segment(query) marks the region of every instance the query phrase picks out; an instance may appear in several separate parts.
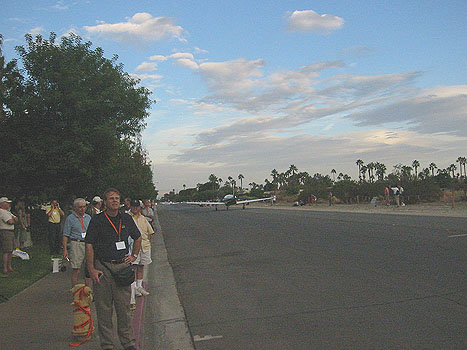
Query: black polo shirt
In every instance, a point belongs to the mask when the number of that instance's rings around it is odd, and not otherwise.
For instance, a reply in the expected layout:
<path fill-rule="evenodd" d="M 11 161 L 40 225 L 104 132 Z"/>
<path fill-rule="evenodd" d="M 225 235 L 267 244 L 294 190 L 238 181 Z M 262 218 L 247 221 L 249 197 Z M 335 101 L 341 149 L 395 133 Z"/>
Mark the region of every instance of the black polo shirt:
<path fill-rule="evenodd" d="M 94 216 L 91 220 L 88 227 L 85 240 L 88 243 L 93 245 L 95 259 L 99 259 L 103 261 L 118 260 L 122 259 L 129 253 L 128 246 L 128 237 L 130 236 L 135 240 L 141 236 L 141 235 L 132 217 L 125 213 L 119 213 L 114 217 L 105 215 L 105 211 Z M 125 249 L 118 250 L 116 244 L 119 240 L 125 242 Z M 121 224 L 120 239 L 117 233 L 119 229 L 121 219 Z M 109 218 L 113 224 L 113 225 L 109 222 Z"/>

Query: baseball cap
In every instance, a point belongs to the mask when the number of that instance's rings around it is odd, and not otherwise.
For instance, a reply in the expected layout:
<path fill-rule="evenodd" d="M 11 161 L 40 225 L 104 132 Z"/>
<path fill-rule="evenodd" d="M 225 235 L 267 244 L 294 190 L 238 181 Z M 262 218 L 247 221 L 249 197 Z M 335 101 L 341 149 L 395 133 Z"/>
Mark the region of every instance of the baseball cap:
<path fill-rule="evenodd" d="M 140 201 L 135 199 L 133 200 L 131 200 L 130 205 L 132 207 L 137 207 L 141 206 L 140 203 Z"/>
<path fill-rule="evenodd" d="M 13 202 L 6 197 L 1 197 L 0 199 L 0 203 L 2 203 L 6 202 L 10 203 Z"/>
<path fill-rule="evenodd" d="M 102 200 L 99 196 L 95 196 L 92 200 L 94 202 L 102 202 Z"/>

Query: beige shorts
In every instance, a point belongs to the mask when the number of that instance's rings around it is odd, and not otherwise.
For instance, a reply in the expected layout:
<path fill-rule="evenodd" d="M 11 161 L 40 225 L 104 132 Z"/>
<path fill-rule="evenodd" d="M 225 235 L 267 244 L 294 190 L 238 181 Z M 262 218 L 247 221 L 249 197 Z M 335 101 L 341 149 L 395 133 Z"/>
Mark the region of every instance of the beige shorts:
<path fill-rule="evenodd" d="M 80 269 L 85 259 L 85 242 L 80 242 L 71 240 L 70 243 L 70 257 L 71 267 L 74 269 Z"/>
<path fill-rule="evenodd" d="M 150 248 L 147 252 L 143 252 L 141 248 L 137 258 L 136 259 L 133 263 L 133 265 L 148 265 L 152 263 L 151 254 L 151 250 Z"/>
<path fill-rule="evenodd" d="M 2 252 L 5 253 L 10 253 L 15 249 L 14 242 L 14 231 L 8 230 L 0 230 L 0 237 L 2 245 Z"/>

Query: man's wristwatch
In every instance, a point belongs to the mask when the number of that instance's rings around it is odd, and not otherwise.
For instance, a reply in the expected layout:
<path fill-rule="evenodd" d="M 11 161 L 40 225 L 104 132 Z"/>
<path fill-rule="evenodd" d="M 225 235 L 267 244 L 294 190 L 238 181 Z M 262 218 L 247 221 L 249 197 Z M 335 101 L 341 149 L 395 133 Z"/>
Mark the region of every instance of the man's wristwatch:
<path fill-rule="evenodd" d="M 136 260 L 138 256 L 137 254 L 132 254 L 132 255 Z"/>

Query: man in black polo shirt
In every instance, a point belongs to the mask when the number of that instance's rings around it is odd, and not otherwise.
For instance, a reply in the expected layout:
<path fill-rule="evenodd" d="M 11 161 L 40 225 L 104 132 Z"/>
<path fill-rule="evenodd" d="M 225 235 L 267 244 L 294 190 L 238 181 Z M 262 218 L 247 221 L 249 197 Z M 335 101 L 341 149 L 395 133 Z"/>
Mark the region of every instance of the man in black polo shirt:
<path fill-rule="evenodd" d="M 115 306 L 117 318 L 118 335 L 121 343 L 125 350 L 136 350 L 134 333 L 131 324 L 131 314 L 129 301 L 131 293 L 131 286 L 117 286 L 111 272 L 115 272 L 136 260 L 141 246 L 141 235 L 133 220 L 128 214 L 120 212 L 120 192 L 115 189 L 108 189 L 104 194 L 105 211 L 94 216 L 89 225 L 86 236 L 86 258 L 90 275 L 94 283 L 94 293 L 98 322 L 98 326 L 102 349 L 115 349 L 112 340 L 113 325 L 112 320 L 113 306 Z M 134 239 L 133 251 L 129 253 L 128 242 L 129 235 Z"/>

